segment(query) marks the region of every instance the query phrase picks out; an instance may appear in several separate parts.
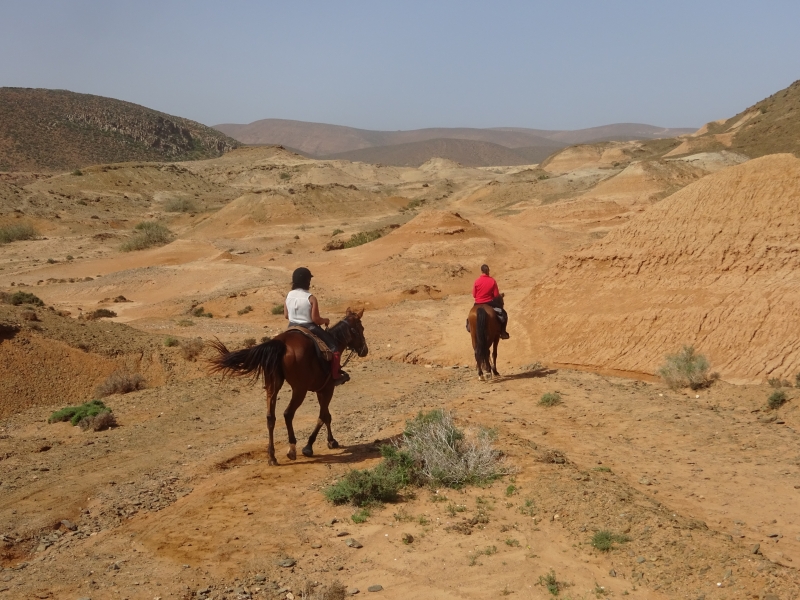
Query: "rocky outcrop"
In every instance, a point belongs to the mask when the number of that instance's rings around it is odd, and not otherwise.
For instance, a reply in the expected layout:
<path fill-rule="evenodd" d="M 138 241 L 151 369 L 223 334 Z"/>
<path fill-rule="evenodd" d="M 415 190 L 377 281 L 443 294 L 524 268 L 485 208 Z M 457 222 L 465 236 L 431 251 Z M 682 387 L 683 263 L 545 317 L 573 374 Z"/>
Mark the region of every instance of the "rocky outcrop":
<path fill-rule="evenodd" d="M 800 369 L 800 339 L 797 335 L 797 324 L 800 319 L 800 160 L 788 154 L 766 156 L 710 175 L 676 193 L 595 244 L 567 254 L 532 291 L 526 303 L 532 308 L 526 319 L 535 354 L 552 362 L 654 374 L 665 355 L 691 343 L 710 358 L 713 366 L 724 378 L 736 381 L 755 381 L 770 377 L 792 378 Z"/>

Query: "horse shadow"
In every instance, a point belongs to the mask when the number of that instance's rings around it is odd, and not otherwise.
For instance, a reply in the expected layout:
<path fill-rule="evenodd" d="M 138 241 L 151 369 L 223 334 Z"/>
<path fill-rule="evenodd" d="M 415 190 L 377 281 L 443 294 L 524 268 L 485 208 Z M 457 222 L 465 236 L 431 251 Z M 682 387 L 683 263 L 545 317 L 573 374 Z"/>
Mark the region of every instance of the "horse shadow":
<path fill-rule="evenodd" d="M 372 458 L 377 458 L 381 456 L 380 450 L 381 446 L 388 445 L 395 445 L 403 436 L 398 434 L 385 439 L 377 439 L 371 442 L 367 442 L 349 445 L 340 445 L 336 453 L 330 453 L 316 454 L 312 457 L 307 457 L 303 460 L 308 463 L 323 464 L 348 464 L 359 463 Z"/>
<path fill-rule="evenodd" d="M 502 376 L 502 380 L 521 380 L 535 378 L 541 378 L 558 373 L 557 369 L 544 368 L 531 371 L 525 371 L 525 372 Z"/>

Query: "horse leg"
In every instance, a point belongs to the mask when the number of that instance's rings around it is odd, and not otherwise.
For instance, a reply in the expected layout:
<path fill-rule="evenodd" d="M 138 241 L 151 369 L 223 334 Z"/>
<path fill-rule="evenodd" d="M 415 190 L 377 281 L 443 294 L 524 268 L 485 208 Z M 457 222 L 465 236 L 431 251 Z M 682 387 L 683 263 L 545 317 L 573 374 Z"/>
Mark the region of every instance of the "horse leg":
<path fill-rule="evenodd" d="M 494 376 L 501 377 L 496 367 L 497 355 L 498 348 L 499 338 L 495 338 L 493 346 L 492 357 L 492 372 Z"/>
<path fill-rule="evenodd" d="M 283 382 L 284 381 L 278 381 L 273 387 L 273 389 L 267 389 L 268 401 L 267 415 L 268 435 L 268 462 L 269 466 L 274 466 L 278 464 L 275 456 L 274 437 L 274 428 L 276 420 L 275 413 L 278 393 Z"/>
<path fill-rule="evenodd" d="M 293 427 L 293 419 L 296 411 L 305 399 L 307 391 L 293 388 L 292 397 L 290 402 L 284 412 L 284 416 L 287 429 L 289 444 L 289 449 L 286 456 L 291 460 L 296 460 L 296 439 Z"/>

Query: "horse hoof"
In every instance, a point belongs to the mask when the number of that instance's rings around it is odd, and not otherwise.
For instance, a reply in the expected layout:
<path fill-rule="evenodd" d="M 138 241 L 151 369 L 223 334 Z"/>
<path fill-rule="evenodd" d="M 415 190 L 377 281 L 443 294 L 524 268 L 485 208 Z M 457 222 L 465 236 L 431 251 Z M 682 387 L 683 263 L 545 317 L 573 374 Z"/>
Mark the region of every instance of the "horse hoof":
<path fill-rule="evenodd" d="M 307 457 L 312 457 L 313 455 L 313 449 L 311 446 L 307 446 L 302 448 L 302 454 Z"/>
<path fill-rule="evenodd" d="M 333 440 L 327 443 L 329 449 L 335 449 L 339 448 L 339 444 L 338 441 L 334 440 Z"/>
<path fill-rule="evenodd" d="M 268 462 L 268 465 L 271 466 L 277 466 L 278 464 L 277 460 L 274 458 L 270 458 Z"/>

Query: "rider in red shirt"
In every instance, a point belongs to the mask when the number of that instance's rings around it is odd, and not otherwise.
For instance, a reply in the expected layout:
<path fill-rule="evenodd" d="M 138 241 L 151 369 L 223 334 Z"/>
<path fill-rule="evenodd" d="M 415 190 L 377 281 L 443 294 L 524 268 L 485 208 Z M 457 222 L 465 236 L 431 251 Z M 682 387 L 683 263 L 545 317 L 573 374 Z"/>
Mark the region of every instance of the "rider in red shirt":
<path fill-rule="evenodd" d="M 508 316 L 503 307 L 503 298 L 500 294 L 496 281 L 490 275 L 490 270 L 487 264 L 481 266 L 482 275 L 475 281 L 473 287 L 473 295 L 475 304 L 487 304 L 491 306 L 496 313 L 501 324 L 501 330 L 500 337 L 503 339 L 509 339 L 509 335 L 506 330 L 508 320 Z"/>

